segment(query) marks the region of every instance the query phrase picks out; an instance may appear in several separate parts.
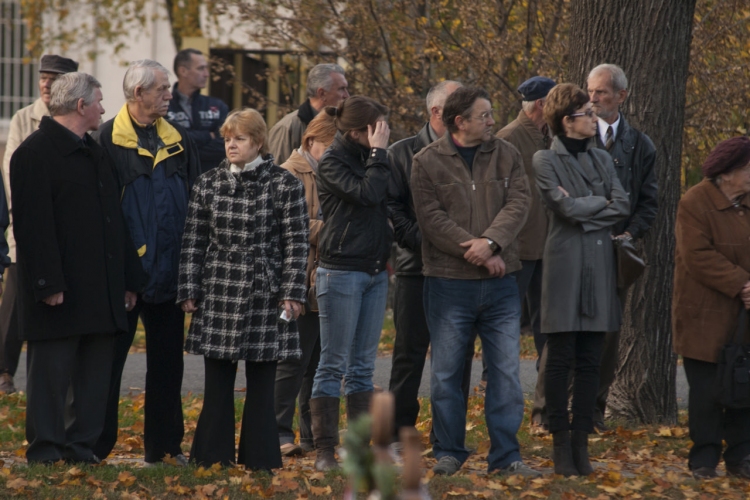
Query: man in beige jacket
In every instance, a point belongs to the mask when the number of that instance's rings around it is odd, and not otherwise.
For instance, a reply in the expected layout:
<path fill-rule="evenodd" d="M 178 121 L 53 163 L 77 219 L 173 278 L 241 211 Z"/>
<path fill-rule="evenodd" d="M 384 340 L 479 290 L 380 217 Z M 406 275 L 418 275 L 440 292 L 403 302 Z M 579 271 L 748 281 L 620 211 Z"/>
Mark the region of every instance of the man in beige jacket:
<path fill-rule="evenodd" d="M 277 165 L 281 165 L 291 156 L 292 152 L 301 146 L 303 136 L 307 126 L 314 117 L 326 106 L 337 106 L 340 102 L 349 97 L 348 85 L 343 68 L 336 64 L 318 64 L 312 68 L 308 74 L 307 83 L 307 98 L 298 109 L 286 115 L 270 129 L 268 136 L 268 151 L 272 154 Z"/>
<path fill-rule="evenodd" d="M 522 97 L 522 108 L 517 118 L 498 132 L 497 137 L 506 140 L 515 146 L 521 154 L 525 171 L 531 187 L 531 199 L 528 219 L 518 236 L 519 253 L 522 269 L 515 273 L 521 302 L 527 304 L 537 355 L 537 369 L 540 375 L 535 394 L 531 418 L 532 432 L 536 432 L 546 426 L 543 377 L 544 368 L 540 366 L 540 360 L 546 340 L 546 335 L 541 334 L 541 310 L 542 262 L 548 226 L 548 221 L 546 211 L 536 186 L 534 170 L 532 164 L 533 155 L 539 150 L 548 149 L 551 141 L 543 115 L 543 107 L 547 94 L 556 84 L 553 80 L 540 76 L 535 76 L 523 82 L 517 89 Z M 486 381 L 485 372 L 482 379 Z"/>
<path fill-rule="evenodd" d="M 18 363 L 22 346 L 16 317 L 15 300 L 17 282 L 16 259 L 16 247 L 13 231 L 9 170 L 11 157 L 20 144 L 39 127 L 42 117 L 50 115 L 48 108 L 52 83 L 62 74 L 77 71 L 79 65 L 76 61 L 56 55 L 46 55 L 41 58 L 38 83 L 40 96 L 34 103 L 19 110 L 12 117 L 2 165 L 2 173 L 10 216 L 10 224 L 6 235 L 9 246 L 9 254 L 12 263 L 7 270 L 5 292 L 0 309 L 0 392 L 11 393 L 16 392 L 13 379 Z"/>

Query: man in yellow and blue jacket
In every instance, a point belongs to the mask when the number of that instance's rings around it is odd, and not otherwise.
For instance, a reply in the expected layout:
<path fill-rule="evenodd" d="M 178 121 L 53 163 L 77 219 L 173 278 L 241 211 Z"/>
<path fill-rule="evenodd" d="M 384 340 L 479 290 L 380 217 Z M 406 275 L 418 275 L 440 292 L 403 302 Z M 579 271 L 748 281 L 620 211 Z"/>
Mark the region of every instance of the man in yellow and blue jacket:
<path fill-rule="evenodd" d="M 181 450 L 184 429 L 180 395 L 183 372 L 184 313 L 175 303 L 180 250 L 190 190 L 201 169 L 198 151 L 184 129 L 164 120 L 172 97 L 167 69 L 156 61 L 142 60 L 131 63 L 125 75 L 123 85 L 126 102 L 115 118 L 104 123 L 99 130 L 99 141 L 111 157 L 115 166 L 124 217 L 147 277 L 146 284 L 135 309 L 129 313 L 129 332 L 116 339 L 115 352 L 105 427 L 95 449 L 96 455 L 103 460 L 110 453 L 117 439 L 117 409 L 122 371 L 135 333 L 139 315 L 145 328 L 147 349 L 146 395 L 144 413 L 144 444 L 146 464 L 160 463 L 169 454 L 171 464 L 185 465 L 186 460 Z"/>

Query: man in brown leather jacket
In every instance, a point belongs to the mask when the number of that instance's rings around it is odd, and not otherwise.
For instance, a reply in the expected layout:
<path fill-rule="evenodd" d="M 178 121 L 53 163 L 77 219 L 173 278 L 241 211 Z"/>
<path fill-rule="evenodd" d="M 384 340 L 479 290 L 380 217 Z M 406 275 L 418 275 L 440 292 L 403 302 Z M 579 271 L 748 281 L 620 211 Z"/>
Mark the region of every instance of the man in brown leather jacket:
<path fill-rule="evenodd" d="M 462 87 L 447 98 L 443 111 L 443 120 L 449 132 L 422 150 L 413 159 L 411 183 L 415 209 L 422 235 L 425 311 L 431 338 L 431 399 L 435 440 L 433 451 L 438 461 L 433 473 L 450 475 L 456 472 L 469 455 L 465 445 L 466 405 L 460 389 L 466 345 L 473 340 L 475 329 L 481 339 L 489 374 L 485 402 L 485 412 L 491 447 L 488 456 L 488 470 L 527 475 L 539 474 L 522 463 L 516 434 L 523 416 L 523 400 L 519 377 L 520 302 L 515 278 L 508 274 L 521 269 L 515 238 L 528 217 L 529 187 L 518 149 L 492 135 L 493 117 L 488 92 L 478 87 Z"/>

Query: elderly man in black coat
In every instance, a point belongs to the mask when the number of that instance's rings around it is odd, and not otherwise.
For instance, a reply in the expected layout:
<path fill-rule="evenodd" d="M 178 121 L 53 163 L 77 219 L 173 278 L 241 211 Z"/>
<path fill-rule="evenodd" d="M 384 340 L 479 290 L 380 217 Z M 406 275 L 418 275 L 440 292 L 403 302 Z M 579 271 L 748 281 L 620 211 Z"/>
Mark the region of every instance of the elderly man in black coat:
<path fill-rule="evenodd" d="M 134 308 L 142 272 L 136 252 L 123 220 L 112 163 L 104 150 L 86 133 L 97 129 L 103 112 L 101 86 L 91 75 L 75 72 L 60 76 L 52 87 L 49 109 L 52 116 L 43 118 L 38 129 L 20 145 L 13 155 L 10 166 L 19 280 L 18 306 L 21 329 L 28 343 L 28 364 L 26 433 L 29 444 L 26 454 L 29 463 L 53 463 L 59 461 L 94 463 L 100 462 L 92 450 L 103 428 L 115 334 L 127 330 L 126 311 Z M 65 398 L 70 388 L 73 398 Z"/>

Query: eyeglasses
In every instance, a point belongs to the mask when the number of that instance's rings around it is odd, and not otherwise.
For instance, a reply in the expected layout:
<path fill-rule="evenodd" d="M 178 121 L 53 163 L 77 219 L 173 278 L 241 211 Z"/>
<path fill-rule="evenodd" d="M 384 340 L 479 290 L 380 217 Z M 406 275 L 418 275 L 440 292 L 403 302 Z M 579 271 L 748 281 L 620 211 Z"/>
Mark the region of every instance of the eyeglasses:
<path fill-rule="evenodd" d="M 493 118 L 493 112 L 491 111 L 486 111 L 476 117 L 470 117 L 470 119 L 474 119 L 485 122 L 492 118 Z"/>
<path fill-rule="evenodd" d="M 584 116 L 591 118 L 595 116 L 596 113 L 591 109 L 586 110 L 588 111 L 567 115 L 572 118 L 574 118 Z"/>

